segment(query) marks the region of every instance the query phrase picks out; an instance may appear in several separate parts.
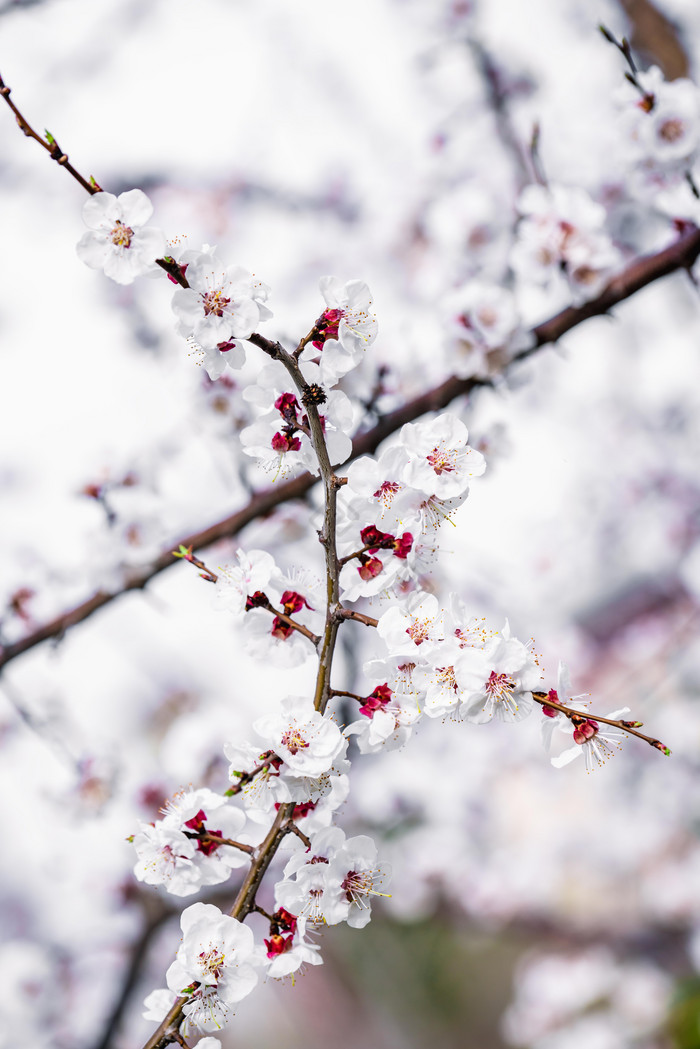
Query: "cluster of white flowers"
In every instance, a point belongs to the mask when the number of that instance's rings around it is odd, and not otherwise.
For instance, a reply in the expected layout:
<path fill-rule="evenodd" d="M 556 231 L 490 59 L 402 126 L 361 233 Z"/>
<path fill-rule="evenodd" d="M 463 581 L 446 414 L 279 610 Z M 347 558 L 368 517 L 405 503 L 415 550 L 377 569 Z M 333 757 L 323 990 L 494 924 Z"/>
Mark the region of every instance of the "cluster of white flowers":
<path fill-rule="evenodd" d="M 582 1046 L 619 1047 L 643 1044 L 657 1044 L 671 994 L 671 981 L 663 970 L 648 960 L 633 958 L 618 960 L 607 947 L 595 947 L 584 950 L 532 953 L 520 964 L 516 973 L 514 997 L 503 1018 L 502 1029 L 506 1040 L 512 1046 L 542 1049 L 552 1046 Z"/>
<path fill-rule="evenodd" d="M 448 319 L 448 352 L 451 369 L 460 378 L 481 377 L 502 373 L 505 365 L 517 351 L 528 346 L 532 338 L 522 328 L 515 297 L 509 289 L 497 284 L 474 280 L 451 293 L 444 303 L 445 313 Z"/>
<path fill-rule="evenodd" d="M 372 679 L 383 678 L 360 708 L 361 718 L 346 728 L 346 734 L 356 734 L 361 752 L 372 753 L 383 747 L 391 750 L 403 745 L 422 715 L 432 718 L 449 716 L 455 719 L 483 723 L 495 717 L 505 721 L 520 721 L 533 709 L 532 692 L 542 683 L 541 671 L 529 647 L 511 636 L 507 623 L 500 633 L 488 632 L 482 623 L 469 617 L 454 595 L 449 609 L 441 609 L 434 595 L 416 592 L 404 606 L 394 605 L 380 618 L 377 630 L 387 646 L 387 657 L 366 663 L 364 672 Z"/>
<path fill-rule="evenodd" d="M 163 819 L 154 824 L 143 824 L 133 843 L 140 859 L 135 868 L 136 878 L 149 884 L 163 884 L 173 895 L 184 896 L 194 894 L 203 886 L 221 883 L 229 878 L 232 870 L 246 864 L 246 851 L 226 843 L 239 840 L 246 823 L 245 815 L 223 796 L 205 788 L 181 792 L 166 807 Z"/>
<path fill-rule="evenodd" d="M 581 303 L 598 295 L 622 262 L 621 255 L 605 231 L 606 213 L 603 206 L 593 201 L 585 190 L 552 184 L 548 186 L 530 185 L 522 192 L 518 204 L 521 220 L 518 226 L 516 242 L 511 252 L 511 266 L 521 279 L 548 285 L 564 278 L 575 303 Z"/>
<path fill-rule="evenodd" d="M 620 108 L 620 122 L 627 162 L 637 185 L 647 184 L 659 188 L 665 181 L 680 178 L 691 169 L 700 148 L 700 92 L 696 84 L 688 79 L 681 78 L 668 82 L 658 67 L 654 66 L 645 72 L 639 72 L 634 75 L 634 83 L 627 81 L 619 91 L 617 100 Z"/>
<path fill-rule="evenodd" d="M 314 473 L 318 472 L 318 465 L 310 436 L 308 418 L 287 373 L 280 364 L 272 363 L 262 369 L 255 384 L 246 388 L 243 398 L 256 408 L 260 414 L 254 423 L 242 431 L 240 437 L 243 450 L 276 476 L 307 470 Z M 353 410 L 350 400 L 342 391 L 323 387 L 322 369 L 314 362 L 304 361 L 301 366 L 302 373 L 309 387 L 319 392 L 322 399 L 320 413 L 330 459 L 335 464 L 341 464 L 350 456 L 352 446 L 348 431 L 352 428 Z"/>
<path fill-rule="evenodd" d="M 371 919 L 371 897 L 384 895 L 388 874 L 369 836 L 348 837 L 333 821 L 348 794 L 350 739 L 363 754 L 403 747 L 422 716 L 480 723 L 495 719 L 517 723 L 531 712 L 537 700 L 545 712 L 545 741 L 557 766 L 584 752 L 587 766 L 605 759 L 622 732 L 602 725 L 572 701 L 563 668 L 555 690 L 541 691 L 543 674 L 530 645 L 511 636 L 508 624 L 491 632 L 453 595 L 444 609 L 425 583 L 439 546 L 440 526 L 466 501 L 471 480 L 485 472 L 484 455 L 469 445 L 467 428 L 454 414 L 444 413 L 407 423 L 384 443 L 376 457 L 357 457 L 335 489 L 337 516 L 332 535 L 338 601 L 330 602 L 332 571 L 325 587 L 307 568 L 283 570 L 265 549 L 238 550 L 233 563 L 202 574 L 216 585 L 215 604 L 245 633 L 247 649 L 264 661 L 290 667 L 319 656 L 328 624 L 343 611 L 375 626 L 379 650 L 363 667 L 370 686 L 364 695 L 327 688 L 328 698 L 345 697 L 359 703 L 358 715 L 341 728 L 319 700 L 289 695 L 254 720 L 249 735 L 225 743 L 231 787 L 224 793 L 190 788 L 173 797 L 155 823 L 142 823 L 134 838 L 137 879 L 183 897 L 228 880 L 233 872 L 261 858 L 271 835 L 280 834 L 270 858 L 277 873 L 271 914 L 254 901 L 267 926 L 262 937 L 245 921 L 251 908 L 234 917 L 199 901 L 182 912 L 182 943 L 167 973 L 167 987 L 147 997 L 147 1017 L 162 1020 L 177 998 L 184 998 L 184 1030 L 218 1031 L 263 974 L 280 978 L 321 962 L 319 946 L 308 939 L 315 927 L 343 922 L 360 929 Z M 352 437 L 362 413 L 340 384 L 361 361 L 378 333 L 369 288 L 360 280 L 321 279 L 325 308 L 292 356 L 269 343 L 271 358 L 242 396 L 258 415 L 241 433 L 242 450 L 276 475 L 302 470 L 320 471 L 314 405 L 331 464 L 336 468 L 352 456 Z M 245 344 L 260 322 L 270 318 L 267 286 L 237 266 L 226 266 L 209 246 L 167 254 L 163 235 L 143 227 L 152 210 L 146 197 L 136 189 L 117 198 L 96 193 L 86 205 L 85 219 L 93 228 L 79 243 L 80 256 L 124 284 L 159 264 L 179 286 L 172 297 L 178 332 L 196 347 L 212 380 L 246 363 Z M 598 292 L 619 257 L 603 229 L 604 211 L 581 191 L 531 186 L 521 197 L 522 216 L 511 264 L 545 281 L 563 272 L 576 299 Z M 457 375 L 491 375 L 527 343 L 511 292 L 475 281 L 452 295 L 447 309 Z M 377 620 L 349 607 L 356 601 L 393 599 Z M 217 1049 L 217 1039 L 204 1038 L 205 1049 Z"/>

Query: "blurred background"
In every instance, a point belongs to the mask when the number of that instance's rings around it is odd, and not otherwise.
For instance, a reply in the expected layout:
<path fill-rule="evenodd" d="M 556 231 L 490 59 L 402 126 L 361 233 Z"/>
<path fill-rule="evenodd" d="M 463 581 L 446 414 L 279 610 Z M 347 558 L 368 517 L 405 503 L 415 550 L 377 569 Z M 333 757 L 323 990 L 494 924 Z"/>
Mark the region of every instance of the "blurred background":
<path fill-rule="evenodd" d="M 489 464 L 444 540 L 433 583 L 440 594 L 456 591 L 472 613 L 533 642 L 553 688 L 560 659 L 598 714 L 626 706 L 674 751 L 670 759 L 631 739 L 607 766 L 587 776 L 581 761 L 556 771 L 542 749 L 537 713 L 521 725 L 422 724 L 403 752 L 357 759 L 342 823 L 348 833 L 370 832 L 393 869 L 392 894 L 364 932 L 337 926 L 322 933 L 324 963 L 292 984 L 269 981 L 243 1003 L 223 1045 L 374 1047 L 604 1049 L 700 1046 L 700 840 L 698 601 L 700 597 L 698 293 L 691 274 L 678 273 L 655 284 L 454 405 Z M 532 129 L 539 127 L 538 161 L 551 182 L 584 188 L 607 209 L 607 226 L 623 261 L 672 242 L 675 218 L 698 219 L 692 195 L 672 206 L 634 187 L 616 116 L 625 62 L 596 29 L 599 22 L 630 37 L 642 67 L 658 64 L 669 80 L 693 75 L 700 50 L 700 7 L 691 0 L 358 0 L 197 0 L 0 0 L 0 72 L 28 121 L 52 133 L 80 171 L 114 194 L 138 186 L 155 202 L 154 224 L 195 248 L 208 244 L 270 285 L 273 316 L 263 333 L 294 346 L 322 310 L 318 277 L 361 278 L 371 287 L 381 331 L 363 374 L 348 379 L 348 393 L 385 411 L 452 374 L 444 301 L 453 289 L 487 279 L 514 291 L 525 327 L 549 317 L 570 301 L 568 290 L 516 279 L 509 265 L 520 191 L 533 180 Z M 7 665 L 0 678 L 0 780 L 5 801 L 0 893 L 1 1047 L 107 1049 L 141 1046 L 154 1026 L 141 1018 L 143 999 L 162 979 L 179 943 L 179 902 L 135 882 L 129 837 L 181 786 L 227 787 L 223 742 L 245 735 L 267 701 L 308 690 L 315 667 L 274 668 L 250 653 L 190 566 L 180 563 Z M 78 261 L 83 191 L 19 132 L 5 106 L 0 113 L 0 545 L 0 645 L 8 646 L 99 591 L 112 593 L 184 536 L 231 514 L 271 480 L 240 454 L 236 433 L 251 420 L 242 391 L 262 365 L 252 352 L 242 373 L 211 382 L 174 330 L 166 279 L 116 286 Z M 240 545 L 269 549 L 285 567 L 319 562 L 307 502 L 289 503 L 204 555 L 218 566 Z M 345 639 L 338 673 L 359 689 L 372 642 L 359 628 Z"/>

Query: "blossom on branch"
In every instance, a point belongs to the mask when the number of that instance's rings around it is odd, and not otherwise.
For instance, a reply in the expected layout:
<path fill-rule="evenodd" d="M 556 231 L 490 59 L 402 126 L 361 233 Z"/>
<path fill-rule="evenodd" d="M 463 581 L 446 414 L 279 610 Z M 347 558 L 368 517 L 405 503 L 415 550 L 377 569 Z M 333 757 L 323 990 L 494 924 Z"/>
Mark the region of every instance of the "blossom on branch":
<path fill-rule="evenodd" d="M 173 296 L 172 307 L 178 319 L 177 330 L 185 337 L 190 337 L 205 350 L 226 349 L 227 353 L 234 354 L 226 360 L 233 367 L 239 367 L 243 362 L 242 350 L 235 344 L 235 339 L 247 339 L 261 320 L 269 319 L 271 313 L 264 303 L 269 293 L 267 286 L 254 279 L 249 272 L 239 266 L 226 266 L 213 254 L 200 254 L 187 268 L 188 288 L 177 288 Z"/>
<path fill-rule="evenodd" d="M 182 942 L 175 959 L 166 973 L 167 985 L 172 992 L 189 997 L 183 1009 L 188 1021 L 202 1030 L 209 1031 L 221 1028 L 231 1015 L 231 1006 L 246 997 L 258 983 L 258 974 L 254 967 L 256 960 L 254 938 L 251 929 L 211 904 L 194 903 L 181 914 Z"/>
<path fill-rule="evenodd" d="M 344 284 L 337 277 L 327 276 L 320 279 L 320 289 L 327 307 L 315 323 L 316 337 L 312 343 L 316 351 L 322 351 L 320 364 L 322 380 L 325 385 L 332 386 L 344 375 L 359 364 L 365 351 L 376 338 L 378 326 L 375 314 L 371 311 L 372 299 L 368 286 L 361 280 L 352 280 Z M 314 353 L 308 346 L 303 355 L 308 359 Z"/>
<path fill-rule="evenodd" d="M 103 191 L 92 195 L 83 205 L 83 219 L 90 228 L 81 238 L 76 248 L 79 258 L 91 268 L 103 270 L 107 276 L 121 284 L 130 284 L 138 276 L 152 269 L 156 259 L 164 255 L 167 250 L 166 237 L 160 230 L 145 226 L 153 212 L 153 206 L 145 193 L 138 189 L 133 189 L 117 196 Z"/>
<path fill-rule="evenodd" d="M 507 623 L 502 632 L 486 644 L 484 648 L 463 648 L 456 658 L 454 670 L 457 686 L 463 691 L 462 706 L 465 717 L 469 720 L 478 723 L 489 721 L 495 716 L 505 721 L 520 721 L 530 713 L 533 706 L 532 692 L 542 680 L 540 670 L 527 646 L 510 635 Z"/>

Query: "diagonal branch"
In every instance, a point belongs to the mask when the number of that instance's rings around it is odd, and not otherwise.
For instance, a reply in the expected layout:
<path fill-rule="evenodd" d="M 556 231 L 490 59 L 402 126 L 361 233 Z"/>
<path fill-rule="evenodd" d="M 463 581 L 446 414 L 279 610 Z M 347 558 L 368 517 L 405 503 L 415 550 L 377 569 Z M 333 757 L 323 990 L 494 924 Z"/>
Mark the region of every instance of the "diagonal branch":
<path fill-rule="evenodd" d="M 224 538 L 235 536 L 248 524 L 286 502 L 303 498 L 319 479 L 307 473 L 294 479 L 271 487 L 255 494 L 246 506 L 225 518 L 197 532 L 178 540 L 150 564 L 130 573 L 123 587 L 115 593 L 99 592 L 84 602 L 64 612 L 18 641 L 0 649 L 0 669 L 12 660 L 45 640 L 62 637 L 69 628 L 81 622 L 125 592 L 144 588 L 150 580 L 173 563 L 172 549 L 179 544 L 199 551 Z M 676 271 L 690 268 L 700 253 L 700 229 L 693 227 L 668 247 L 655 254 L 635 260 L 610 282 L 597 298 L 578 306 L 569 306 L 532 330 L 533 344 L 515 357 L 516 362 L 529 357 L 544 346 L 555 342 L 568 332 L 589 318 L 609 314 L 613 307 L 632 296 L 648 285 Z M 383 416 L 374 427 L 354 437 L 351 459 L 374 452 L 379 444 L 403 425 L 429 412 L 442 409 L 455 399 L 481 386 L 491 385 L 490 380 L 473 378 L 461 379 L 454 376 Z M 265 350 L 272 344 L 262 336 L 254 334 L 249 340 Z"/>

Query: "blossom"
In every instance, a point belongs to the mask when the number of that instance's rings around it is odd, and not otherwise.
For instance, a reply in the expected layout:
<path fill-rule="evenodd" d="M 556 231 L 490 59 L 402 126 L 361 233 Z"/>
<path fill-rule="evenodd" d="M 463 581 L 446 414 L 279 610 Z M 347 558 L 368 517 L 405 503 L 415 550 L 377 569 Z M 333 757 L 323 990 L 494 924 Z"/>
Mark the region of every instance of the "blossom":
<path fill-rule="evenodd" d="M 435 646 L 429 663 L 417 666 L 414 672 L 414 678 L 416 685 L 424 690 L 425 696 L 423 703 L 424 713 L 431 717 L 442 717 L 450 710 L 459 706 L 462 696 L 462 692 L 457 683 L 455 672 L 455 664 L 462 650 L 456 638 L 451 638 Z"/>
<path fill-rule="evenodd" d="M 241 442 L 244 452 L 258 459 L 263 468 L 274 469 L 277 476 L 301 468 L 318 474 L 319 466 L 310 431 L 310 426 L 305 407 L 299 403 L 300 397 L 294 390 L 287 373 L 275 363 L 260 370 L 256 383 L 245 390 L 243 398 L 261 409 L 261 415 L 241 432 Z M 326 391 L 323 387 L 320 369 L 317 365 L 303 359 L 300 366 L 306 385 L 316 390 L 322 398 L 319 402 L 318 413 L 330 461 L 335 465 L 344 462 L 352 452 L 353 407 L 348 397 L 339 390 Z"/>
<path fill-rule="evenodd" d="M 164 885 L 173 895 L 182 896 L 190 895 L 198 891 L 201 886 L 201 873 L 194 859 L 196 848 L 194 843 L 186 837 L 182 831 L 176 828 L 165 826 L 160 822 L 156 824 L 141 824 L 140 830 L 134 837 L 134 845 L 138 858 L 134 871 L 136 877 L 139 881 L 154 885 Z"/>
<path fill-rule="evenodd" d="M 322 351 L 320 366 L 323 384 L 331 386 L 359 363 L 366 349 L 376 338 L 378 326 L 375 314 L 371 311 L 372 301 L 371 294 L 366 284 L 359 280 L 351 280 L 344 285 L 337 277 L 327 276 L 320 279 L 320 289 L 327 307 L 316 322 L 317 337 L 313 343 L 314 348 Z M 309 356 L 312 351 L 308 346 L 304 356 Z"/>
<path fill-rule="evenodd" d="M 267 552 L 259 550 L 244 551 L 240 549 L 236 552 L 237 564 L 232 565 L 219 569 L 216 585 L 216 606 L 231 612 L 239 619 L 245 614 L 248 597 L 264 590 L 270 580 L 275 569 L 274 558 Z"/>
<path fill-rule="evenodd" d="M 398 479 L 406 462 L 406 453 L 402 445 L 394 445 L 384 449 L 376 458 L 368 456 L 360 456 L 346 468 L 348 496 L 352 493 L 353 499 L 352 506 L 357 516 L 363 516 L 384 528 L 397 530 L 406 519 L 404 495 L 406 491 L 406 485 Z M 360 500 L 364 501 L 358 506 Z"/>
<path fill-rule="evenodd" d="M 395 605 L 390 608 L 380 617 L 377 628 L 378 635 L 383 638 L 392 656 L 405 654 L 415 659 L 416 650 L 425 645 L 427 650 L 432 642 L 442 638 L 443 616 L 436 597 L 431 594 L 417 593 L 410 599 L 405 608 Z"/>
<path fill-rule="evenodd" d="M 181 914 L 182 941 L 175 959 L 166 972 L 166 981 L 169 989 L 179 995 L 189 997 L 182 1010 L 190 1022 L 203 1030 L 219 1029 L 227 1019 L 230 1006 L 247 996 L 258 982 L 258 975 L 254 968 L 255 952 L 254 938 L 251 929 L 211 904 L 194 903 Z"/>
<path fill-rule="evenodd" d="M 413 535 L 409 532 L 397 535 L 381 531 L 374 525 L 368 525 L 361 529 L 358 537 L 355 523 L 339 533 L 339 549 L 349 560 L 342 566 L 340 576 L 341 593 L 344 600 L 351 602 L 362 596 L 369 597 L 394 586 L 397 576 L 405 573 L 407 559 L 413 547 Z"/>
<path fill-rule="evenodd" d="M 422 422 L 405 424 L 400 433 L 400 438 L 408 454 L 408 461 L 402 472 L 402 481 L 425 493 L 445 500 L 459 495 L 466 489 L 471 478 L 483 474 L 486 467 L 484 456 L 467 444 L 468 432 L 463 423 L 452 414 L 444 413 L 434 418 Z"/>
<path fill-rule="evenodd" d="M 579 697 L 565 700 L 566 690 L 560 699 L 558 690 L 551 689 L 548 695 L 550 699 L 581 711 L 570 716 L 543 706 L 543 713 L 548 716 L 542 727 L 543 741 L 552 765 L 557 768 L 561 768 L 583 755 L 586 771 L 590 772 L 603 764 L 620 749 L 627 735 L 622 728 L 598 720 L 593 716 L 589 716 Z M 620 720 L 624 714 L 629 713 L 629 707 L 624 707 L 603 716 L 612 721 Z"/>
<path fill-rule="evenodd" d="M 171 894 L 179 896 L 191 895 L 205 885 L 218 884 L 228 879 L 232 869 L 238 868 L 248 862 L 245 851 L 215 839 L 239 840 L 246 821 L 242 811 L 229 804 L 226 798 L 206 788 L 181 792 L 165 806 L 163 819 L 154 825 L 142 824 L 140 832 L 133 839 L 138 858 L 135 870 L 136 878 L 149 884 L 163 884 Z"/>
<path fill-rule="evenodd" d="M 463 690 L 462 708 L 467 719 L 480 724 L 496 716 L 505 721 L 520 721 L 531 712 L 533 704 L 531 692 L 540 681 L 540 672 L 528 648 L 521 642 L 511 637 L 507 623 L 501 634 L 488 642 L 483 649 L 465 648 L 457 655 L 454 668 L 457 686 Z"/>
<path fill-rule="evenodd" d="M 558 185 L 543 186 L 529 185 L 522 193 L 518 202 L 518 209 L 522 217 L 517 230 L 517 239 L 511 253 L 511 266 L 523 278 L 545 284 L 565 278 L 575 302 L 586 301 L 600 292 L 621 262 L 621 256 L 605 230 L 606 213 L 602 205 L 592 200 L 586 190 Z"/>
<path fill-rule="evenodd" d="M 279 769 L 281 762 L 271 751 L 261 751 L 261 747 L 247 740 L 224 743 L 224 753 L 230 763 L 228 773 L 230 779 L 235 786 L 239 786 L 242 779 L 245 781 L 241 793 L 242 800 L 252 819 L 260 818 L 260 814 L 264 814 L 264 819 L 272 809 L 274 804 L 288 800 L 285 790 L 281 786 Z M 255 776 L 250 775 L 257 769 Z"/>
<path fill-rule="evenodd" d="M 332 885 L 337 879 L 340 883 L 340 891 L 329 903 L 326 910 L 326 919 L 329 924 L 334 924 L 344 919 L 352 928 L 363 928 L 371 920 L 371 897 L 387 895 L 380 891 L 388 879 L 390 871 L 387 866 L 381 867 L 377 866 L 377 848 L 372 839 L 364 834 L 346 840 L 344 845 L 330 865 L 329 878 Z"/>
<path fill-rule="evenodd" d="M 267 745 L 284 762 L 286 774 L 293 777 L 318 777 L 331 768 L 335 760 L 344 753 L 345 741 L 339 729 L 331 719 L 323 716 L 313 708 L 311 701 L 302 697 L 289 697 L 282 701 L 282 713 L 264 715 L 254 723 L 254 729 Z"/>
<path fill-rule="evenodd" d="M 222 346 L 231 352 L 236 339 L 246 339 L 261 319 L 267 319 L 272 313 L 262 304 L 268 293 L 267 287 L 254 279 L 249 272 L 239 266 L 226 267 L 215 255 L 203 253 L 187 266 L 188 288 L 178 288 L 173 294 L 172 307 L 178 319 L 178 330 L 183 336 L 192 338 L 205 350 L 222 350 Z M 234 367 L 242 363 L 238 354 Z"/>
<path fill-rule="evenodd" d="M 622 107 L 621 122 L 623 132 L 626 138 L 631 162 L 641 163 L 648 168 L 654 167 L 670 171 L 689 165 L 700 147 L 700 92 L 696 84 L 686 78 L 679 78 L 667 83 L 659 67 L 652 67 L 645 72 L 636 74 L 639 89 L 626 85 L 618 96 Z"/>
<path fill-rule="evenodd" d="M 265 941 L 267 949 L 267 972 L 271 978 L 280 978 L 302 970 L 306 964 L 315 965 L 322 964 L 319 945 L 307 941 L 307 920 L 304 916 L 294 917 L 282 909 L 276 912 L 275 918 L 281 913 L 288 916 L 287 936 L 281 930 Z"/>
<path fill-rule="evenodd" d="M 275 885 L 275 901 L 277 907 L 282 907 L 295 914 L 304 916 L 314 923 L 327 922 L 326 910 L 338 896 L 341 891 L 341 879 L 338 875 L 332 876 L 330 865 L 346 841 L 344 833 L 339 827 L 329 827 L 321 830 L 311 837 L 310 849 L 303 849 L 300 842 L 284 868 L 284 879 Z"/>
<path fill-rule="evenodd" d="M 462 378 L 473 376 L 486 376 L 501 371 L 515 351 L 527 345 L 528 338 L 523 332 L 514 296 L 509 290 L 498 285 L 477 281 L 472 281 L 451 293 L 445 304 L 445 311 L 450 318 L 448 329 L 448 353 L 450 364 L 455 374 Z"/>
<path fill-rule="evenodd" d="M 130 284 L 139 275 L 151 269 L 156 259 L 163 256 L 167 249 L 166 238 L 160 230 L 145 226 L 153 212 L 153 207 L 148 197 L 140 189 L 133 189 L 118 196 L 102 191 L 91 196 L 83 205 L 83 220 L 90 229 L 81 237 L 76 249 L 79 257 L 85 264 L 94 269 L 103 269 L 106 275 L 121 284 Z"/>
<path fill-rule="evenodd" d="M 285 699 L 282 704 L 283 712 L 279 715 L 268 715 L 258 720 L 253 726 L 283 761 L 289 774 L 293 776 L 316 777 L 327 771 L 343 749 L 343 740 L 337 725 L 313 709 L 304 697 Z"/>
<path fill-rule="evenodd" d="M 364 716 L 344 729 L 345 736 L 356 735 L 359 750 L 361 754 L 375 753 L 381 750 L 389 751 L 401 749 L 410 737 L 413 725 L 419 720 L 420 714 L 415 695 L 395 692 L 384 686 L 379 686 L 359 709 Z"/>

